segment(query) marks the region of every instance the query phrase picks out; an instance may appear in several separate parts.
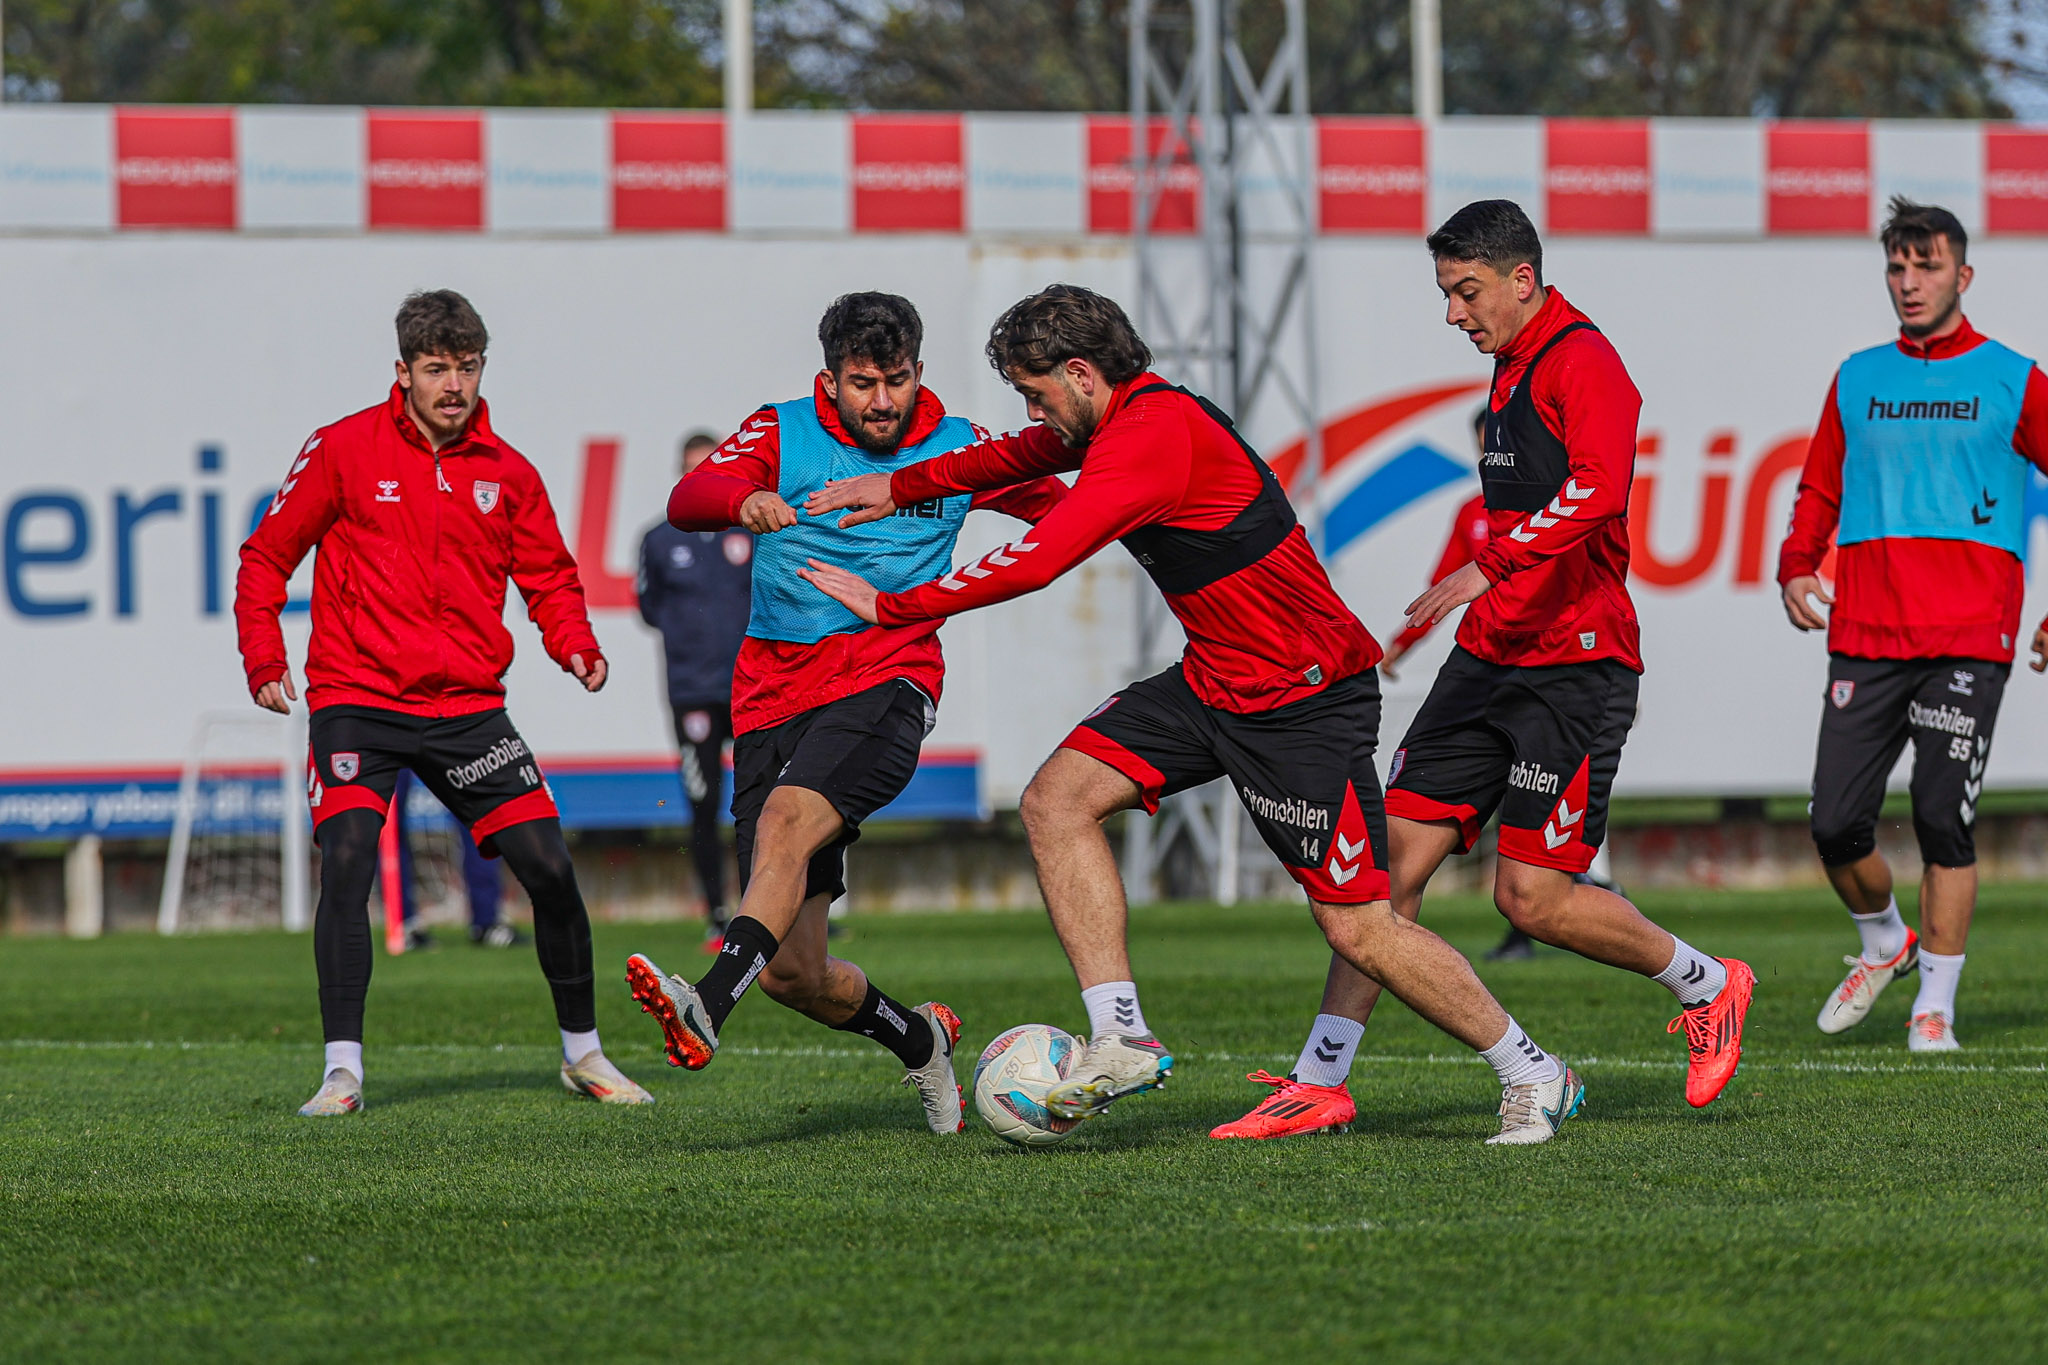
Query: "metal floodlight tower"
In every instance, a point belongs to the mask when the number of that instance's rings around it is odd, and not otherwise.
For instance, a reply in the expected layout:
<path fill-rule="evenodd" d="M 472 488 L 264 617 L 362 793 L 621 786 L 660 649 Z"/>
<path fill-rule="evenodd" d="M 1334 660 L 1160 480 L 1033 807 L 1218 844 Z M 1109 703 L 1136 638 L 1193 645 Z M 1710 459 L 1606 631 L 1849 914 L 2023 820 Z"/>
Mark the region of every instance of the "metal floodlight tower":
<path fill-rule="evenodd" d="M 1137 276 L 1137 327 L 1153 348 L 1159 372 L 1209 397 L 1245 429 L 1276 408 L 1279 428 L 1303 431 L 1308 449 L 1292 493 L 1311 541 L 1320 546 L 1319 484 L 1323 466 L 1313 294 L 1313 256 L 1317 228 L 1314 133 L 1309 114 L 1306 0 L 1253 0 L 1284 20 L 1279 42 L 1261 72 L 1241 43 L 1240 17 L 1247 0 L 1131 0 L 1129 64 L 1134 179 L 1132 233 Z M 1233 903 L 1239 897 L 1241 814 L 1235 794 L 1222 781 L 1168 800 L 1156 822 L 1134 817 L 1127 824 L 1125 878 L 1136 899 L 1150 899 L 1161 853 L 1185 832 L 1218 902 Z M 1160 645 L 1172 618 L 1153 585 L 1139 576 L 1137 663 L 1142 676 L 1162 666 Z M 1192 190 L 1198 203 L 1195 238 L 1161 236 L 1153 220 L 1165 198 Z"/>

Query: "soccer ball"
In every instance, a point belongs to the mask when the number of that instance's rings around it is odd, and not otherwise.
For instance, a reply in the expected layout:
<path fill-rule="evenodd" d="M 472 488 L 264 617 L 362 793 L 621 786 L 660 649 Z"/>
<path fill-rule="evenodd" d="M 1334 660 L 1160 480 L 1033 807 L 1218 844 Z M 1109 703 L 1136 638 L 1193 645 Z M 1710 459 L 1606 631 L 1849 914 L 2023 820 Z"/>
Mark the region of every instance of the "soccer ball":
<path fill-rule="evenodd" d="M 1016 1145 L 1030 1147 L 1048 1146 L 1065 1138 L 1081 1121 L 1053 1115 L 1043 1104 L 1048 1090 L 1066 1078 L 1081 1047 L 1077 1039 L 1059 1028 L 1041 1024 L 1027 1024 L 1008 1029 L 987 1046 L 976 1063 L 972 1086 L 977 1111 L 997 1137 Z"/>

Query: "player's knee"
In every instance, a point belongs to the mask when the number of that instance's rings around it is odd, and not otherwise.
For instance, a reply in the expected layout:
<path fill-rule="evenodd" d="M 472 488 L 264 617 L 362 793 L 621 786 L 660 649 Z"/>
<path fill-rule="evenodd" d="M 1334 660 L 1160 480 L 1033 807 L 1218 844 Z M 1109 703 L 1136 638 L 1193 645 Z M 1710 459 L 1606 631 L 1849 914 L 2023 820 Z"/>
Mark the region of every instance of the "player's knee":
<path fill-rule="evenodd" d="M 1037 839 L 1060 827 L 1062 822 L 1072 815 L 1072 806 L 1057 794 L 1041 774 L 1028 784 L 1020 799 L 1019 814 L 1029 837 Z"/>
<path fill-rule="evenodd" d="M 1926 823 L 1916 816 L 1914 826 L 1919 849 L 1924 862 L 1947 868 L 1960 868 L 1974 865 L 1976 861 L 1973 830 L 1959 821 L 1951 823 Z"/>
<path fill-rule="evenodd" d="M 1396 915 L 1388 902 L 1377 902 L 1363 905 L 1340 905 L 1316 904 L 1316 917 L 1332 950 L 1366 975 L 1379 979 L 1381 965 L 1390 948 L 1389 939 L 1407 928 L 1407 922 Z"/>
<path fill-rule="evenodd" d="M 1870 855 L 1876 847 L 1874 822 L 1867 819 L 1844 820 L 1825 818 L 1817 813 L 1812 820 L 1811 835 L 1822 863 L 1829 867 L 1845 866 L 1857 862 Z"/>
<path fill-rule="evenodd" d="M 1554 870 L 1537 868 L 1502 859 L 1495 881 L 1494 900 L 1497 911 L 1516 928 L 1532 937 L 1545 940 L 1557 930 L 1559 920 L 1567 913 L 1566 903 L 1573 885 L 1568 875 Z"/>

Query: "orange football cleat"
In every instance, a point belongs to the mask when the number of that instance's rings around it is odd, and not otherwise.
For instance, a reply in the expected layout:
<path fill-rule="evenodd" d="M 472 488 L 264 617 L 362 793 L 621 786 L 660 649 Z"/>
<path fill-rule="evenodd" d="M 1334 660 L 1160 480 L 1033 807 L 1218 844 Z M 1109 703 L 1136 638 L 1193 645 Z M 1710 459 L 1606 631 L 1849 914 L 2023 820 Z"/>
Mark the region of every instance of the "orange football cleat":
<path fill-rule="evenodd" d="M 1677 1033 L 1683 1025 L 1690 1054 L 1685 1100 L 1693 1107 L 1704 1107 L 1715 1100 L 1735 1074 L 1740 1060 L 1742 1028 L 1755 986 L 1754 973 L 1745 962 L 1722 958 L 1728 977 L 1725 987 L 1711 1002 L 1686 1008 L 1667 1027 L 1667 1032 Z"/>
<path fill-rule="evenodd" d="M 1274 1087 L 1273 1093 L 1243 1117 L 1213 1129 L 1210 1136 L 1216 1139 L 1267 1139 L 1326 1132 L 1339 1133 L 1345 1131 L 1356 1116 L 1356 1106 L 1345 1085 L 1325 1086 L 1301 1082 L 1290 1077 L 1275 1076 L 1262 1069 L 1246 1076 L 1249 1081 Z"/>

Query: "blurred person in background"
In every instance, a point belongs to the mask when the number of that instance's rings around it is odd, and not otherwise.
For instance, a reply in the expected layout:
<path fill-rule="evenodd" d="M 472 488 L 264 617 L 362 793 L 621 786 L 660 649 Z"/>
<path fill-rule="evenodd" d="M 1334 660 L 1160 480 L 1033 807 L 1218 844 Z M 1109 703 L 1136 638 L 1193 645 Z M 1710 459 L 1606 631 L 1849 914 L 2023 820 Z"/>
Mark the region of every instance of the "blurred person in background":
<path fill-rule="evenodd" d="M 725 757 L 733 738 L 731 705 L 733 672 L 751 613 L 754 536 L 738 525 L 720 530 L 679 530 L 663 519 L 647 531 L 640 548 L 636 588 L 641 618 L 662 635 L 669 703 L 680 757 L 681 782 L 690 807 L 691 853 L 705 896 L 707 921 L 705 952 L 718 953 L 729 917 L 722 836 Z M 681 451 L 681 476 L 688 477 L 718 448 L 713 435 L 701 431 L 686 438 Z"/>

